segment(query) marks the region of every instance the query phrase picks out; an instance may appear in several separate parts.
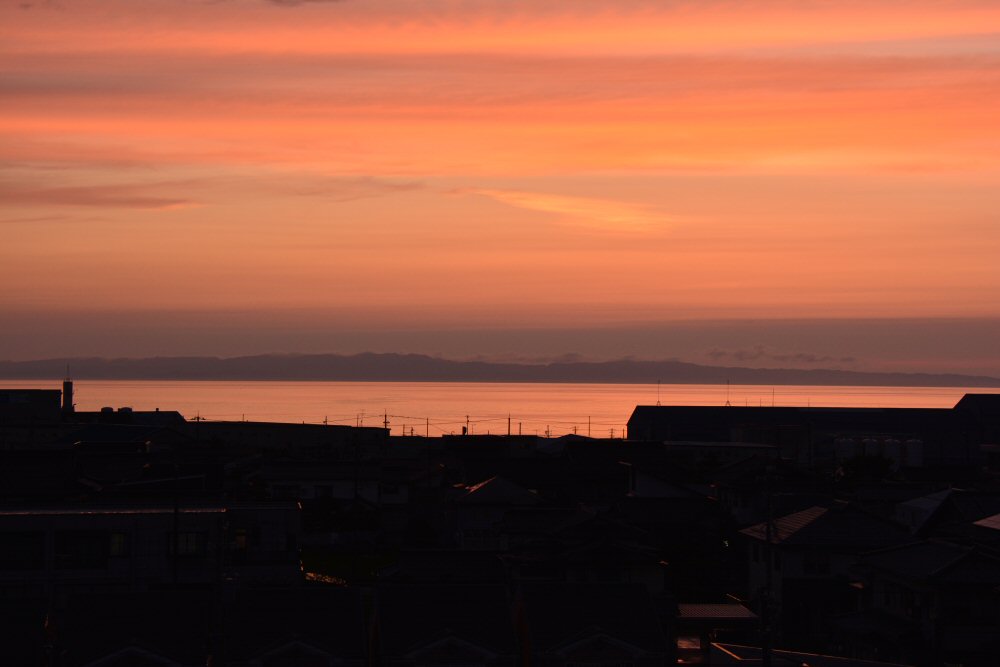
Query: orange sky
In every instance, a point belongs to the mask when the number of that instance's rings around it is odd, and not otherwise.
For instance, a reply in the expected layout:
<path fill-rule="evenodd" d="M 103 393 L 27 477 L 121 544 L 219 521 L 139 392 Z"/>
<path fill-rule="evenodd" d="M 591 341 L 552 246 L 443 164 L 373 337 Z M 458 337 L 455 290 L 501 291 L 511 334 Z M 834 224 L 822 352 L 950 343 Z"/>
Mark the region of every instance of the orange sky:
<path fill-rule="evenodd" d="M 1000 3 L 908 0 L 541 2 L 534 0 L 344 0 L 340 1 L 10 0 L 0 10 L 0 313 L 253 310 L 265 315 L 288 309 L 365 313 L 381 326 L 590 326 L 724 318 L 997 317 L 1000 309 Z"/>

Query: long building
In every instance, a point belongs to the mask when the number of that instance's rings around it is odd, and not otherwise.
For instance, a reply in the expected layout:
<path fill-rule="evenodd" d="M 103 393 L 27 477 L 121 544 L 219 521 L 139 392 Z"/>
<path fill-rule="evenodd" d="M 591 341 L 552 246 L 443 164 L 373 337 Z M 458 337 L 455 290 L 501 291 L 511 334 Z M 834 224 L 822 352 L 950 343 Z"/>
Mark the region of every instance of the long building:
<path fill-rule="evenodd" d="M 636 406 L 628 422 L 628 440 L 667 442 L 737 442 L 773 445 L 779 448 L 781 457 L 810 468 L 830 468 L 840 459 L 866 455 L 879 455 L 896 460 L 902 465 L 918 467 L 925 465 L 974 465 L 982 459 L 981 445 L 1000 443 L 1000 394 L 967 394 L 952 408 L 852 408 L 698 406 Z"/>

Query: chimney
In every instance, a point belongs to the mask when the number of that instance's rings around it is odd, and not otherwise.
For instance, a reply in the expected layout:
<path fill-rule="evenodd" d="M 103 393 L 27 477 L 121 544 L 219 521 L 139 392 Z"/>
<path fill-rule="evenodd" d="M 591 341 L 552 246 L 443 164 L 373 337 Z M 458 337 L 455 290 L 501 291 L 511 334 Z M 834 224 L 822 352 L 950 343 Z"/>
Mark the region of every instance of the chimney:
<path fill-rule="evenodd" d="M 69 416 L 74 414 L 73 391 L 73 384 L 72 380 L 67 379 L 63 381 L 62 398 L 62 412 L 64 416 Z"/>

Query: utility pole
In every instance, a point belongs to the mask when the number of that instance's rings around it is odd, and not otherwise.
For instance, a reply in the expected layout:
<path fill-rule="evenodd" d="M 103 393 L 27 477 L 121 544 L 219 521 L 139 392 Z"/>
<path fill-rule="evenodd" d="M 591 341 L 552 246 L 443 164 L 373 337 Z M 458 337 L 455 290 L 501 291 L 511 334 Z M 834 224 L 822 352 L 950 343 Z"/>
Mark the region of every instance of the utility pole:
<path fill-rule="evenodd" d="M 771 468 L 769 464 L 765 469 L 766 512 L 764 557 L 765 573 L 765 582 L 764 589 L 761 599 L 761 667 L 772 667 L 772 629 L 773 621 L 772 617 L 773 567 L 773 512 L 771 486 Z"/>

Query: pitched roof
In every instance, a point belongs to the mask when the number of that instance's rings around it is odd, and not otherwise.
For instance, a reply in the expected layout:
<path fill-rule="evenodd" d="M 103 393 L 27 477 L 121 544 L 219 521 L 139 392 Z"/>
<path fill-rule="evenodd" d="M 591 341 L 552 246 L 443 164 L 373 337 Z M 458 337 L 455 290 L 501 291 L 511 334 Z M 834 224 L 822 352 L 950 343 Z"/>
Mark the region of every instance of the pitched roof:
<path fill-rule="evenodd" d="M 323 650 L 340 659 L 362 660 L 366 655 L 364 617 L 361 600 L 357 591 L 341 587 L 323 586 L 291 589 L 259 589 L 236 592 L 227 606 L 225 622 L 227 660 L 251 660 L 295 641 Z"/>
<path fill-rule="evenodd" d="M 996 514 L 974 522 L 974 525 L 993 530 L 1000 531 L 1000 513 Z"/>
<path fill-rule="evenodd" d="M 829 507 L 815 506 L 777 519 L 772 522 L 772 543 L 781 544 L 838 547 L 872 550 L 896 544 L 908 538 L 908 529 L 895 522 L 863 511 L 849 504 L 837 502 Z M 741 533 L 754 539 L 766 541 L 767 522 L 744 529 Z"/>
<path fill-rule="evenodd" d="M 378 634 L 382 655 L 387 658 L 405 655 L 446 637 L 452 637 L 497 654 L 512 655 L 516 653 L 516 645 L 506 589 L 503 585 L 459 584 L 387 584 L 379 586 L 376 596 Z"/>
<path fill-rule="evenodd" d="M 128 648 L 133 647 L 186 664 L 203 664 L 208 651 L 212 609 L 212 594 L 202 591 L 159 591 L 155 593 L 77 594 L 71 598 L 68 611 L 55 622 L 56 641 L 66 648 L 62 663 L 71 667 L 85 665 Z"/>
<path fill-rule="evenodd" d="M 742 605 L 733 603 L 679 603 L 678 608 L 678 619 L 709 619 L 730 620 L 757 619 L 757 615 Z"/>
<path fill-rule="evenodd" d="M 539 652 L 552 651 L 588 636 L 604 635 L 649 652 L 666 652 L 666 644 L 663 629 L 645 587 L 640 584 L 603 584 L 538 583 L 524 585 L 520 593 L 532 649 Z"/>
<path fill-rule="evenodd" d="M 497 553 L 486 551 L 462 551 L 442 549 L 402 550 L 396 563 L 379 572 L 379 579 L 397 582 L 484 583 L 500 583 L 505 580 L 506 572 L 503 562 Z"/>
<path fill-rule="evenodd" d="M 1000 556 L 976 546 L 968 546 L 934 540 L 911 543 L 866 554 L 861 563 L 876 570 L 913 580 L 933 580 L 946 583 L 996 586 L 1000 584 Z"/>
<path fill-rule="evenodd" d="M 840 657 L 793 651 L 773 650 L 772 655 L 773 664 L 794 666 L 807 665 L 814 667 L 905 667 L 901 664 L 872 661 L 855 658 Z M 760 647 L 745 646 L 733 644 L 712 643 L 711 664 L 715 665 L 738 664 L 760 664 L 762 655 Z"/>
<path fill-rule="evenodd" d="M 511 506 L 516 505 L 536 505 L 539 501 L 537 494 L 514 483 L 502 477 L 494 476 L 469 488 L 465 495 L 457 500 L 463 504 L 479 504 Z"/>

